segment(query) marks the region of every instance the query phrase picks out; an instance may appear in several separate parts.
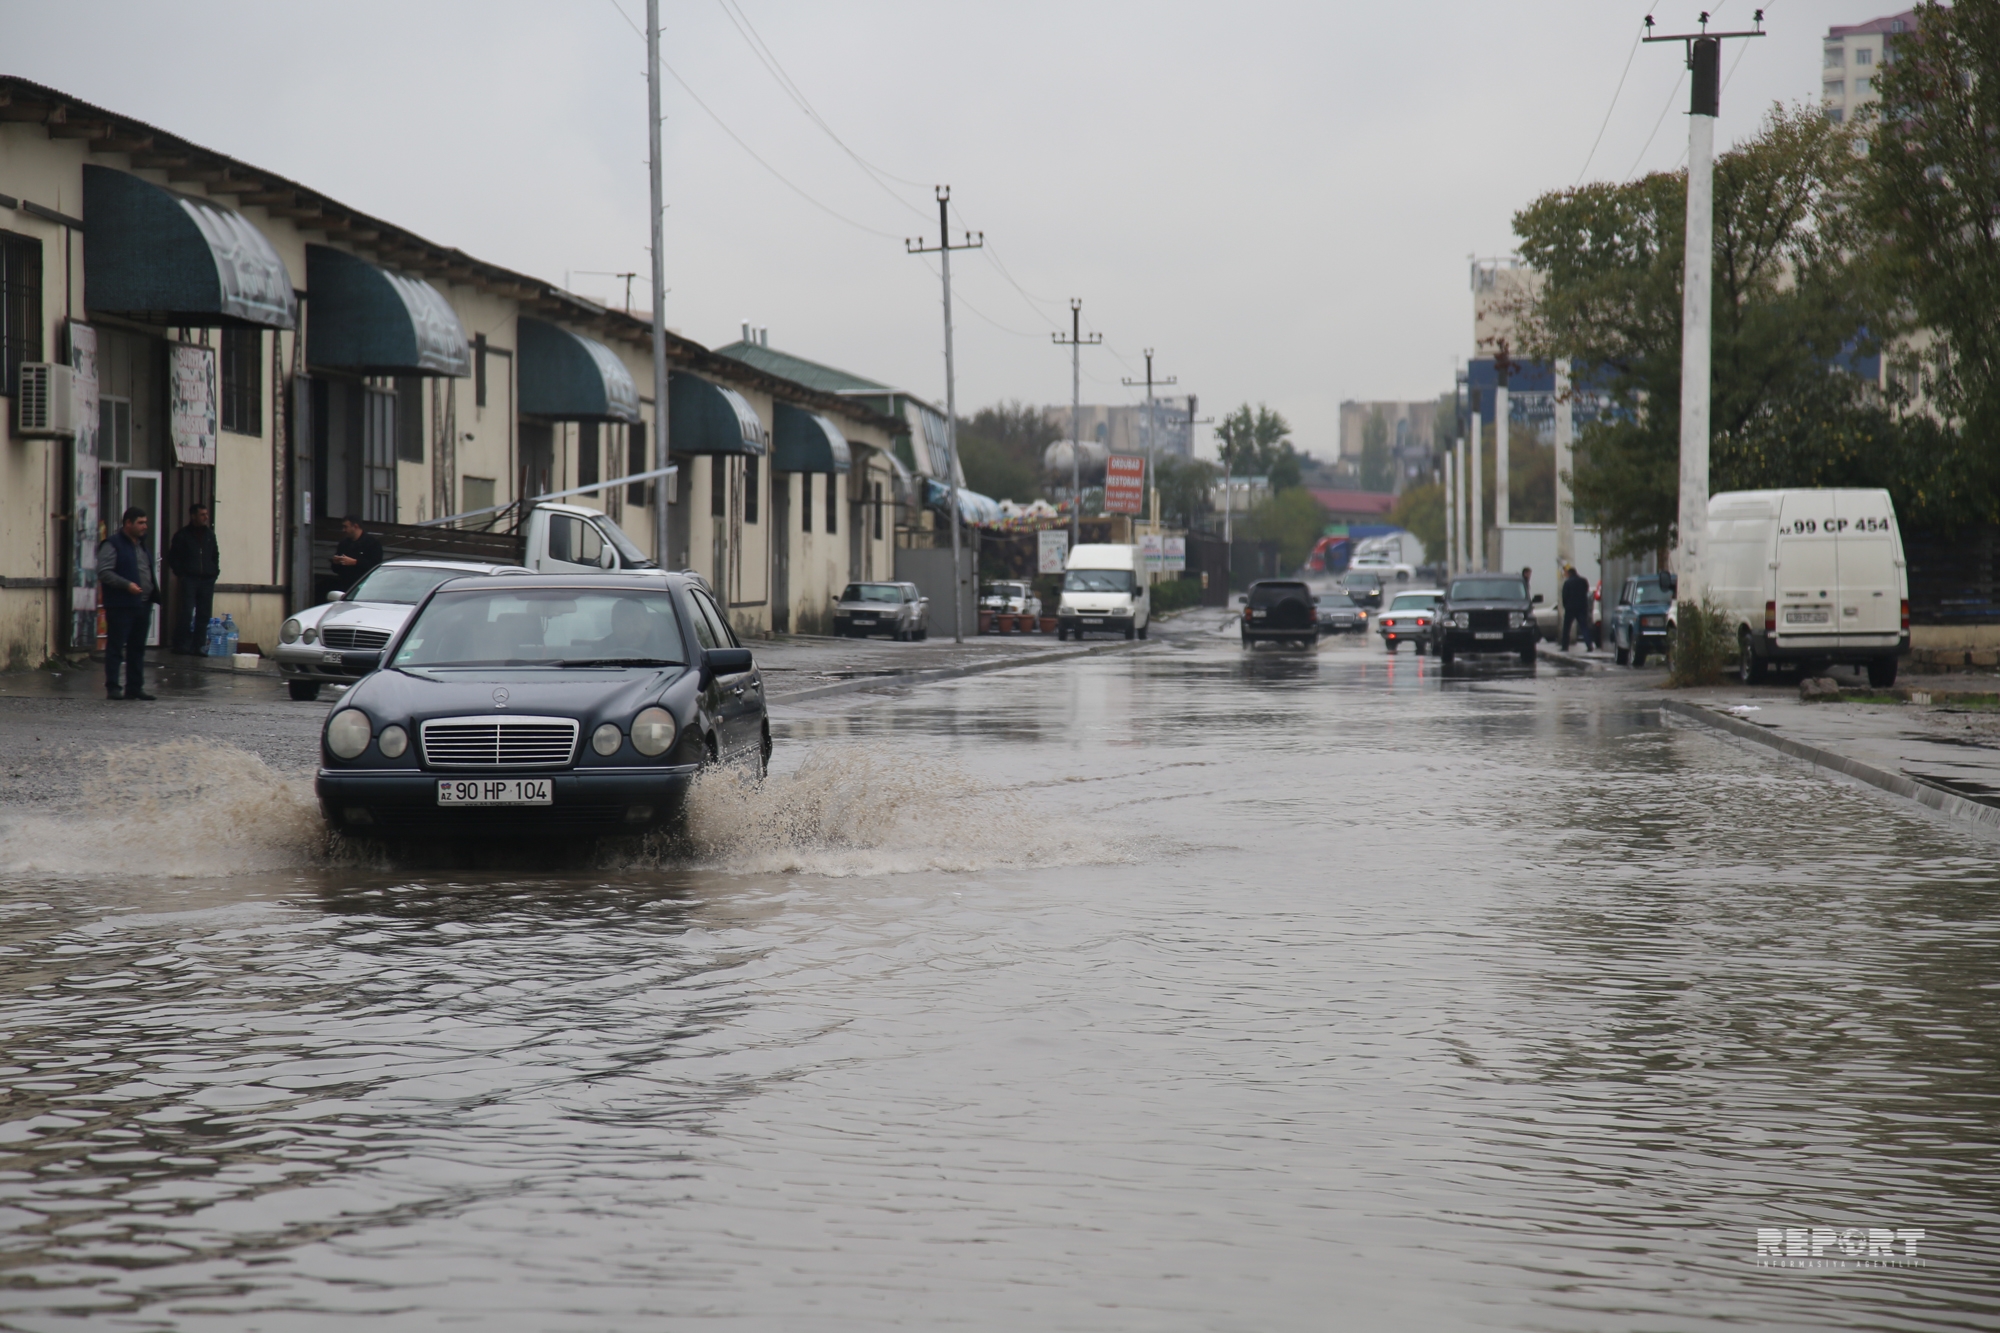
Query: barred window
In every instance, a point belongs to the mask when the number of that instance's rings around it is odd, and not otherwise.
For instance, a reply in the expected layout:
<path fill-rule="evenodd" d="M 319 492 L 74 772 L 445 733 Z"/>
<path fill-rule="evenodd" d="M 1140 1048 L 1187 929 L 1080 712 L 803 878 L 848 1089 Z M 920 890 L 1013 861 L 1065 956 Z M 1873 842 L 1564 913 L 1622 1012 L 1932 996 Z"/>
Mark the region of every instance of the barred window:
<path fill-rule="evenodd" d="M 745 456 L 745 486 L 744 521 L 748 524 L 759 523 L 760 460 L 755 456 Z"/>
<path fill-rule="evenodd" d="M 18 393 L 19 366 L 23 361 L 36 362 L 43 360 L 42 325 L 42 261 L 40 241 L 0 231 L 0 395 L 12 397 Z"/>
<path fill-rule="evenodd" d="M 225 328 L 221 332 L 220 365 L 220 425 L 222 430 L 253 436 L 262 435 L 262 330 Z"/>

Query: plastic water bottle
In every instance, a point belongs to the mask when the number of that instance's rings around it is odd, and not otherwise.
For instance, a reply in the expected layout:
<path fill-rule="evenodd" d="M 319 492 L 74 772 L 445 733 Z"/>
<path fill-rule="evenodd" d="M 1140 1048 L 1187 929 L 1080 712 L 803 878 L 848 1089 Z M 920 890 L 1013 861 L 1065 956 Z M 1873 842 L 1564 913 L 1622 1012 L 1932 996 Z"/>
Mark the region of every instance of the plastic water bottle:
<path fill-rule="evenodd" d="M 232 657 L 237 653 L 240 637 L 239 630 L 233 620 L 233 615 L 225 614 L 222 631 L 223 641 L 223 651 L 222 655 Z"/>
<path fill-rule="evenodd" d="M 223 638 L 222 622 L 219 618 L 211 616 L 207 627 L 204 651 L 204 655 L 213 657 L 221 655 Z"/>

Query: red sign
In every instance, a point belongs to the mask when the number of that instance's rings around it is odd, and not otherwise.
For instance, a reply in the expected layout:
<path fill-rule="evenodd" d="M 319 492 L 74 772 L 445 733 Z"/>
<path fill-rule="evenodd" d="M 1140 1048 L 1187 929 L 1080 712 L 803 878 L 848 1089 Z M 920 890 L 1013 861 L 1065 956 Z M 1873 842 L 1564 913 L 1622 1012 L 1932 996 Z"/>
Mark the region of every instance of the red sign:
<path fill-rule="evenodd" d="M 1145 460 L 1143 456 L 1110 454 L 1107 460 L 1104 511 L 1110 513 L 1120 513 L 1136 515 L 1141 511 L 1145 476 Z"/>

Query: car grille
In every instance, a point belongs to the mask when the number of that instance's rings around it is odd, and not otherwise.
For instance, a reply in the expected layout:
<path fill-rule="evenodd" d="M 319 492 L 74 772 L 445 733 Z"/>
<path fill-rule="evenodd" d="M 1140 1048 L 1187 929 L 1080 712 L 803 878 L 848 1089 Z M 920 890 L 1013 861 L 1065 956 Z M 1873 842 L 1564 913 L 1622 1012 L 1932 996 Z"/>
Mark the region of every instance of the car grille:
<path fill-rule="evenodd" d="M 354 628 L 337 627 L 323 629 L 321 637 L 322 644 L 326 649 L 339 650 L 366 650 L 381 649 L 387 645 L 391 636 L 389 631 Z"/>
<path fill-rule="evenodd" d="M 1507 631 L 1508 627 L 1508 613 L 1503 610 L 1498 611 L 1473 611 L 1468 613 L 1469 627 L 1473 632 Z"/>
<path fill-rule="evenodd" d="M 484 717 L 428 720 L 420 728 L 423 759 L 427 766 L 476 768 L 567 767 L 573 759 L 580 727 L 574 719 L 539 717 Z"/>

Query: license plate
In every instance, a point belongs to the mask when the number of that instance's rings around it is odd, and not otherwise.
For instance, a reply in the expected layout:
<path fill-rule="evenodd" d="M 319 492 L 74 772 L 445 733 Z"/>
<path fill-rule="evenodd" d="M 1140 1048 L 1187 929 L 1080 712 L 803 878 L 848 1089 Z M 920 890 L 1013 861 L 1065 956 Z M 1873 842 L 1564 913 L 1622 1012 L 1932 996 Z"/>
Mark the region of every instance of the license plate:
<path fill-rule="evenodd" d="M 1822 610 L 1786 610 L 1785 619 L 1788 624 L 1826 624 L 1830 622 L 1830 612 Z"/>
<path fill-rule="evenodd" d="M 1082 617 L 1082 623 L 1087 624 L 1100 624 L 1104 623 L 1102 617 Z"/>
<path fill-rule="evenodd" d="M 339 652 L 329 652 L 322 653 L 322 666 L 339 667 L 343 665 L 343 655 Z"/>
<path fill-rule="evenodd" d="M 853 618 L 855 624 L 872 624 L 876 623 L 876 617 L 869 615 L 866 616 L 858 615 Z"/>
<path fill-rule="evenodd" d="M 1502 632 L 1476 632 L 1474 636 L 1476 640 L 1498 640 L 1504 637 Z"/>
<path fill-rule="evenodd" d="M 438 804 L 475 806 L 552 805 L 551 780 L 545 779 L 440 780 L 438 786 Z"/>

